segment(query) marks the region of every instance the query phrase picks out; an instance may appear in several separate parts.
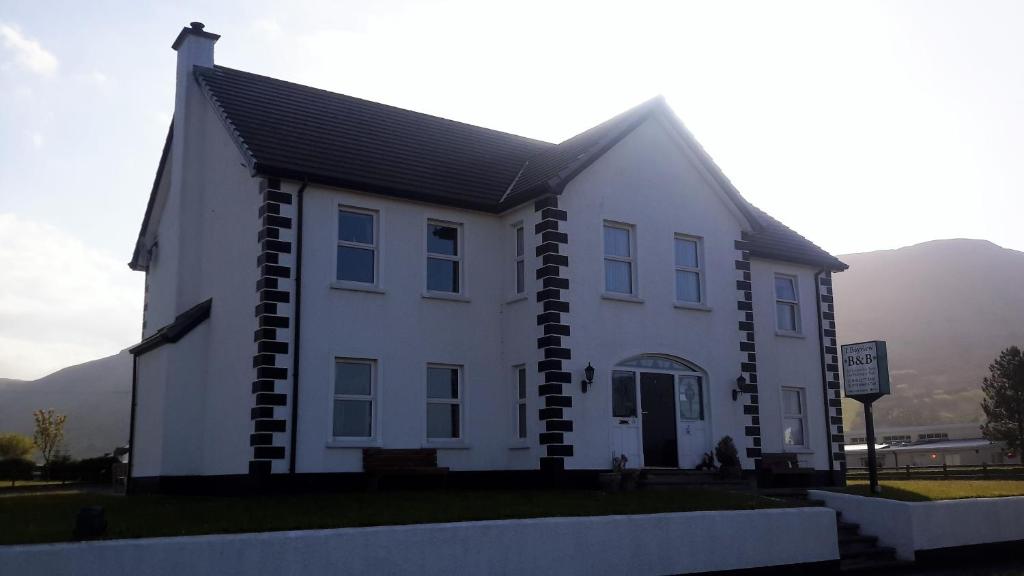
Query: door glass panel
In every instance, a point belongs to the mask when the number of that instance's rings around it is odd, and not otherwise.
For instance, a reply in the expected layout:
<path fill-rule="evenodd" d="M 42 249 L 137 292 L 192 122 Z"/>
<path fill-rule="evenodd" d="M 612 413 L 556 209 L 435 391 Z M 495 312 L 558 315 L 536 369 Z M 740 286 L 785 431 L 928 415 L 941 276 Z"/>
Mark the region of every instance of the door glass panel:
<path fill-rule="evenodd" d="M 700 378 L 695 376 L 679 376 L 679 415 L 682 420 L 703 420 L 702 386 Z"/>
<path fill-rule="evenodd" d="M 627 371 L 613 371 L 612 380 L 613 404 L 613 417 L 621 418 L 636 417 L 637 415 L 635 373 Z"/>

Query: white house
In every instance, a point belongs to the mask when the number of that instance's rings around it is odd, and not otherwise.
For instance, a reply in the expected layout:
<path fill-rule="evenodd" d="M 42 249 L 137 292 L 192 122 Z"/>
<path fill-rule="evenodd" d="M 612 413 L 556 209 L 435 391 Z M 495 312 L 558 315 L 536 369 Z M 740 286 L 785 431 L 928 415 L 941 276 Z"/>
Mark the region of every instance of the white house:
<path fill-rule="evenodd" d="M 178 34 L 175 111 L 130 267 L 147 273 L 143 337 L 135 353 L 130 478 L 137 489 L 166 489 L 180 483 L 361 473 L 364 448 L 436 448 L 438 462 L 453 474 L 608 470 L 616 455 L 627 455 L 630 467 L 693 468 L 723 435 L 734 437 L 744 468 L 753 471 L 763 453 L 792 452 L 824 482 L 843 481 L 844 455 L 831 275 L 846 265 L 745 201 L 659 97 L 559 144 L 542 142 L 214 65 L 215 36 L 196 23 Z"/>

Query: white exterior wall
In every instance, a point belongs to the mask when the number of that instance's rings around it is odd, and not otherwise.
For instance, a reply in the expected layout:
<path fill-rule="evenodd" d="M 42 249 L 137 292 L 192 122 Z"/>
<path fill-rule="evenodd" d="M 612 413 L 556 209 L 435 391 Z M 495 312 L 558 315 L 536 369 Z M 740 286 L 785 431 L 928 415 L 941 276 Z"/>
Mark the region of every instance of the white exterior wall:
<path fill-rule="evenodd" d="M 254 317 L 259 194 L 257 180 L 250 176 L 237 147 L 194 80 L 189 94 L 186 131 L 191 131 L 182 187 L 171 186 L 174 170 L 166 169 L 159 190 L 165 195 L 159 217 L 157 257 L 150 263 L 146 337 L 174 320 L 175 316 L 212 296 L 211 317 L 180 341 L 140 355 L 138 362 L 134 477 L 246 473 L 250 450 L 248 440 L 250 430 L 252 337 Z M 162 438 L 156 438 L 152 432 L 162 429 Z M 182 137 L 177 129 L 175 139 Z"/>
<path fill-rule="evenodd" d="M 482 213 L 310 186 L 304 191 L 301 345 L 297 470 L 301 472 L 361 471 L 361 447 L 418 448 L 426 445 L 426 368 L 428 363 L 463 365 L 462 441 L 439 452 L 439 465 L 456 469 L 503 469 L 509 465 L 512 418 L 511 372 L 502 349 L 502 313 L 509 292 L 502 260 L 494 256 L 510 249 L 507 226 L 502 218 Z M 336 357 L 373 359 L 377 361 L 376 439 L 342 446 L 331 442 L 334 366 Z M 336 276 L 337 212 L 342 205 L 378 211 L 380 293 L 331 288 Z M 424 297 L 426 282 L 426 238 L 428 218 L 462 224 L 464 302 Z"/>
<path fill-rule="evenodd" d="M 829 441 L 827 437 L 825 405 L 822 381 L 821 348 L 818 333 L 817 305 L 814 268 L 781 262 L 753 259 L 751 268 L 758 353 L 758 380 L 763 448 L 765 452 L 792 452 L 797 454 L 801 465 L 821 470 L 828 470 Z M 776 329 L 774 278 L 777 273 L 797 278 L 799 307 L 800 336 L 780 335 Z M 785 447 L 783 443 L 781 387 L 799 388 L 804 390 L 807 411 L 805 435 L 806 447 Z"/>
<path fill-rule="evenodd" d="M 14 574 L 82 575 L 132 573 L 155 576 L 206 573 L 306 575 L 311 574 L 524 574 L 550 574 L 590 576 L 626 574 L 649 575 L 693 573 L 839 561 L 835 513 L 823 507 L 770 510 L 693 512 L 644 515 L 530 519 L 239 534 L 0 547 L 0 575 Z"/>
<path fill-rule="evenodd" d="M 903 560 L 914 560 L 917 551 L 1004 542 L 1024 541 L 1024 524 L 1020 520 L 1024 511 L 1024 497 L 982 498 L 925 502 L 906 502 L 876 497 L 867 497 L 816 490 L 810 491 L 811 497 L 825 501 L 828 507 L 842 512 L 844 519 L 860 524 L 862 533 L 877 536 L 880 542 L 896 549 L 897 557 Z"/>

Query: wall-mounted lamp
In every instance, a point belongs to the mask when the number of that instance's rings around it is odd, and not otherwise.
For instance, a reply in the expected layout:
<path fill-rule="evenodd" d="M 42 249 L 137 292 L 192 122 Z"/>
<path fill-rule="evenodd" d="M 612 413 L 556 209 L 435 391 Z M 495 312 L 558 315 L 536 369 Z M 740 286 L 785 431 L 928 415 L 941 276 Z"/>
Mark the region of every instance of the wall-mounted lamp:
<path fill-rule="evenodd" d="M 583 393 L 587 392 L 589 386 L 593 384 L 595 370 L 589 362 L 584 370 L 584 378 L 581 383 Z"/>
<path fill-rule="evenodd" d="M 747 382 L 746 378 L 741 374 L 736 380 L 736 389 L 732 390 L 732 397 L 733 401 L 737 401 L 741 394 L 746 393 L 746 388 Z"/>

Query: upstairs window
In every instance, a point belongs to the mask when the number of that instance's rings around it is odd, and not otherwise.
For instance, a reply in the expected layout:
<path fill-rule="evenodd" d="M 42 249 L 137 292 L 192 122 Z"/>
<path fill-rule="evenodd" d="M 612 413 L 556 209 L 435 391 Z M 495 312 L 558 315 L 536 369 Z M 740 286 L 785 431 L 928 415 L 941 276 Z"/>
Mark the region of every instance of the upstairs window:
<path fill-rule="evenodd" d="M 776 309 L 777 329 L 780 332 L 794 334 L 799 333 L 800 329 L 799 301 L 796 277 L 787 275 L 775 275 L 775 282 Z"/>
<path fill-rule="evenodd" d="M 629 225 L 605 222 L 604 228 L 605 291 L 609 293 L 635 295 L 635 257 L 633 228 Z"/>
<path fill-rule="evenodd" d="M 702 268 L 703 262 L 701 239 L 682 235 L 677 235 L 674 240 L 675 266 L 675 295 L 677 303 L 700 304 L 704 302 L 703 278 Z"/>
<path fill-rule="evenodd" d="M 514 238 L 514 255 L 515 275 L 514 294 L 519 295 L 525 293 L 525 250 L 524 227 L 521 223 L 514 226 L 513 234 Z"/>
<path fill-rule="evenodd" d="M 427 291 L 443 293 L 460 294 L 462 289 L 462 268 L 461 225 L 457 224 L 434 222 L 429 222 L 427 233 Z"/>
<path fill-rule="evenodd" d="M 377 282 L 377 239 L 376 212 L 345 207 L 339 210 L 338 221 L 337 266 L 337 280 L 342 281 L 373 285 Z"/>

